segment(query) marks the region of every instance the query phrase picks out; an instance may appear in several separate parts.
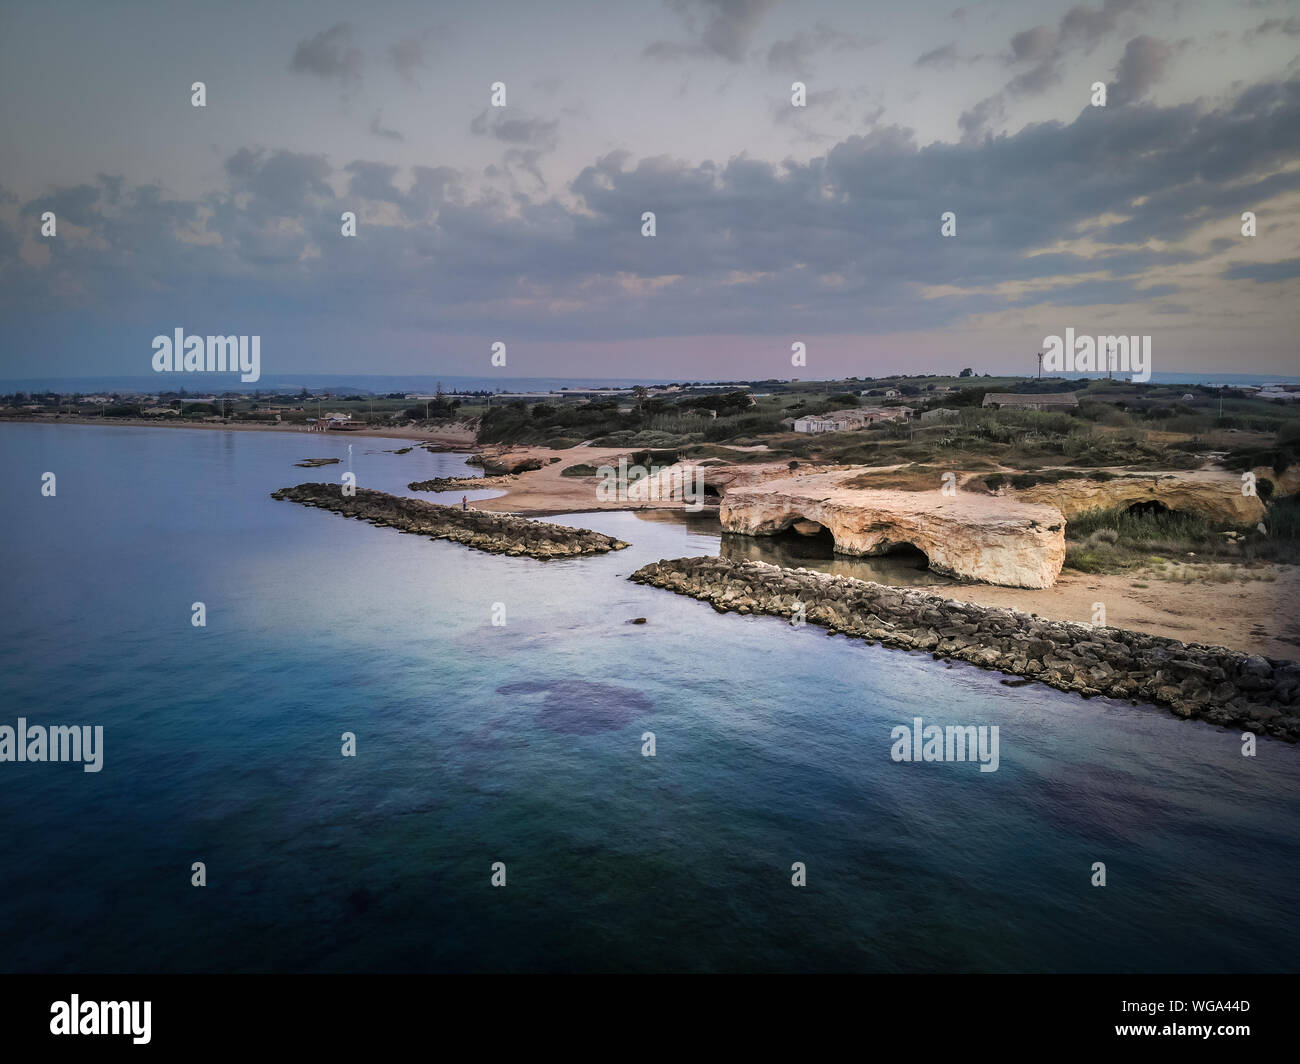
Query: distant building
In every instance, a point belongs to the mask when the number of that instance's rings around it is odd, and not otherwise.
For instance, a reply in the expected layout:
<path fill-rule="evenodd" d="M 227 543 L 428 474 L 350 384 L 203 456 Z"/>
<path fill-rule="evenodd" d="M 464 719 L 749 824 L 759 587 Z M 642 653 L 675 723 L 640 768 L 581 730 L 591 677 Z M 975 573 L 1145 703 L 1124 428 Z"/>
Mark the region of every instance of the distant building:
<path fill-rule="evenodd" d="M 989 393 L 984 396 L 982 407 L 1003 407 L 1042 410 L 1066 410 L 1076 408 L 1078 404 L 1076 395 L 1072 392 L 1066 393 L 1047 393 L 1029 394 L 1007 393 Z"/>
<path fill-rule="evenodd" d="M 959 415 L 959 410 L 952 408 L 938 408 L 922 412 L 919 419 L 923 422 L 945 420 Z"/>
<path fill-rule="evenodd" d="M 862 429 L 878 421 L 906 420 L 909 414 L 908 407 L 891 409 L 875 408 L 856 408 L 829 412 L 821 415 L 810 415 L 795 420 L 793 426 L 795 432 L 810 433 L 821 433 Z"/>
<path fill-rule="evenodd" d="M 899 391 L 895 389 L 887 389 L 884 393 L 884 398 L 899 398 Z"/>

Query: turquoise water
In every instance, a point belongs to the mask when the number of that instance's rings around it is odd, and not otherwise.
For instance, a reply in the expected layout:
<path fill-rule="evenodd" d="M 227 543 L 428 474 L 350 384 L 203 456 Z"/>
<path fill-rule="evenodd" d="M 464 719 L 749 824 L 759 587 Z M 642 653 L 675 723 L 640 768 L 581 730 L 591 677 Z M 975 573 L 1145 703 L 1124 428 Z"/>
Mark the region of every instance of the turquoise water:
<path fill-rule="evenodd" d="M 608 556 L 552 563 L 492 556 L 269 499 L 270 490 L 306 480 L 336 480 L 350 459 L 361 486 L 401 492 L 409 480 L 465 472 L 462 455 L 382 454 L 398 442 L 286 434 L 1 424 L 6 608 L 0 615 L 1 721 L 104 725 L 104 770 L 89 774 L 72 764 L 0 764 L 0 971 L 706 970 L 1223 971 L 1300 968 L 1293 894 L 1300 870 L 1300 750 L 1270 741 L 1243 759 L 1239 735 L 1142 707 L 998 683 L 1001 676 L 761 618 L 718 614 L 704 604 L 623 579 L 645 561 L 719 551 L 710 528 L 607 512 L 554 519 L 618 535 L 634 546 Z M 999 725 L 1001 765 L 893 763 L 889 730 L 919 715 L 928 723 Z M 342 465 L 297 470 L 295 460 L 334 455 Z M 40 496 L 42 472 L 57 473 L 57 498 Z M 340 757 L 342 732 L 356 733 L 358 757 Z M 190 886 L 192 861 L 206 862 L 208 886 Z M 1108 886 L 1090 887 L 1092 862 L 1106 862 Z M 207 628 L 190 626 L 192 602 L 207 604 Z M 807 864 L 808 887 L 790 885 L 794 861 Z M 642 757 L 642 732 L 655 732 L 657 756 Z M 507 865 L 507 886 L 490 886 L 495 861 Z M 505 604 L 505 626 L 492 626 L 493 603 Z"/>

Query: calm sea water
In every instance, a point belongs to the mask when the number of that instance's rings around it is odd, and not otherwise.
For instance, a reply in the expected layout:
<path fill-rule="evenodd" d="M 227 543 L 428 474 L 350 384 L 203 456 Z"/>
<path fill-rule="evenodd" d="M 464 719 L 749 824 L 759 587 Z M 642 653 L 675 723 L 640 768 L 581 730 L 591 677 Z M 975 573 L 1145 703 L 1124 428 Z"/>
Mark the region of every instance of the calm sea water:
<path fill-rule="evenodd" d="M 465 472 L 462 456 L 382 453 L 389 441 L 218 431 L 1 425 L 5 607 L 0 613 L 1 722 L 103 724 L 106 764 L 96 775 L 69 764 L 0 764 L 0 971 L 703 970 L 1226 971 L 1300 968 L 1294 893 L 1300 870 L 1300 750 L 1263 741 L 1254 760 L 1241 757 L 1240 736 L 1148 708 L 999 683 L 1000 676 L 760 618 L 737 616 L 623 579 L 645 561 L 720 550 L 709 527 L 615 513 L 556 518 L 621 536 L 634 546 L 613 556 L 547 563 L 491 556 L 271 500 L 270 490 L 305 480 L 335 480 L 349 461 L 362 486 L 402 492 L 408 480 Z M 1000 770 L 981 774 L 974 764 L 894 764 L 889 730 L 919 714 L 927 723 L 999 725 Z M 342 456 L 340 466 L 296 470 L 297 459 Z M 42 472 L 57 473 L 57 498 L 40 496 Z M 358 757 L 340 757 L 342 732 L 356 733 Z M 192 862 L 206 862 L 208 886 L 190 886 Z M 1089 886 L 1094 861 L 1106 862 L 1108 886 Z M 207 604 L 207 628 L 190 625 L 192 602 Z M 808 887 L 790 885 L 794 861 L 807 864 Z M 642 757 L 642 732 L 655 732 L 658 756 Z M 489 885 L 495 861 L 507 864 L 507 886 Z M 506 625 L 492 626 L 493 603 L 505 604 Z"/>

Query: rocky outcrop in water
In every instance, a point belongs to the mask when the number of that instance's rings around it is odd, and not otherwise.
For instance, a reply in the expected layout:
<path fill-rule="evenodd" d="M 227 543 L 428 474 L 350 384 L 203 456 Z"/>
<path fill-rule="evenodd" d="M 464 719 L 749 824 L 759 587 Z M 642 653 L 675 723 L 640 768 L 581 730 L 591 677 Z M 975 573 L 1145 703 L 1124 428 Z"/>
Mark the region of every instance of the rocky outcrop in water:
<path fill-rule="evenodd" d="M 815 475 L 776 480 L 759 486 L 735 488 L 722 497 L 719 518 L 725 531 L 748 535 L 771 535 L 792 527 L 815 531 L 812 522 L 829 530 L 837 553 L 862 556 L 881 554 L 907 543 L 925 552 L 935 572 L 1011 587 L 1046 588 L 1054 584 L 1065 558 L 1064 519 L 1059 511 L 1050 507 L 971 495 L 945 496 L 938 489 L 928 492 L 845 488 L 833 477 Z"/>
<path fill-rule="evenodd" d="M 1300 664 L 1113 628 L 1049 620 L 1016 611 L 948 600 L 932 592 L 898 588 L 801 569 L 792 570 L 759 562 L 735 563 L 711 556 L 658 562 L 640 568 L 629 579 L 710 602 L 717 611 L 792 617 L 802 603 L 805 621 L 891 647 L 928 651 L 936 658 L 958 660 L 1036 680 L 1062 690 L 1158 704 L 1181 716 L 1294 741 L 1300 740 Z"/>
<path fill-rule="evenodd" d="M 500 476 L 468 477 L 446 477 L 408 483 L 408 490 L 435 493 L 439 492 L 479 490 L 494 488 L 507 488 L 516 482 L 515 477 L 510 475 Z"/>
<path fill-rule="evenodd" d="M 516 516 L 435 504 L 357 487 L 353 496 L 344 496 L 341 485 L 318 483 L 306 483 L 274 491 L 272 498 L 317 507 L 382 526 L 437 539 L 445 539 L 487 552 L 544 559 L 602 553 L 626 548 L 629 544 L 598 532 L 531 520 Z"/>

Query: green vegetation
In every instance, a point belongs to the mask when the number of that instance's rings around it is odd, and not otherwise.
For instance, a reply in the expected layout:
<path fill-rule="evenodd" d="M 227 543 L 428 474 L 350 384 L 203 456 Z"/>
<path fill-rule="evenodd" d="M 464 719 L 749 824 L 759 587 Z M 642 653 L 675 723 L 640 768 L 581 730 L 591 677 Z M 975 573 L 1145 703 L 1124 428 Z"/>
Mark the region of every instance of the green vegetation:
<path fill-rule="evenodd" d="M 1120 507 L 1090 510 L 1069 519 L 1066 528 L 1067 545 L 1065 566 L 1085 572 L 1104 573 L 1151 566 L 1159 576 L 1170 566 L 1186 566 L 1188 558 L 1195 558 L 1197 567 L 1216 562 L 1244 564 L 1267 562 L 1297 563 L 1300 559 L 1300 496 L 1277 497 L 1267 507 L 1262 531 L 1247 526 L 1215 525 L 1202 515 L 1169 510 Z"/>

